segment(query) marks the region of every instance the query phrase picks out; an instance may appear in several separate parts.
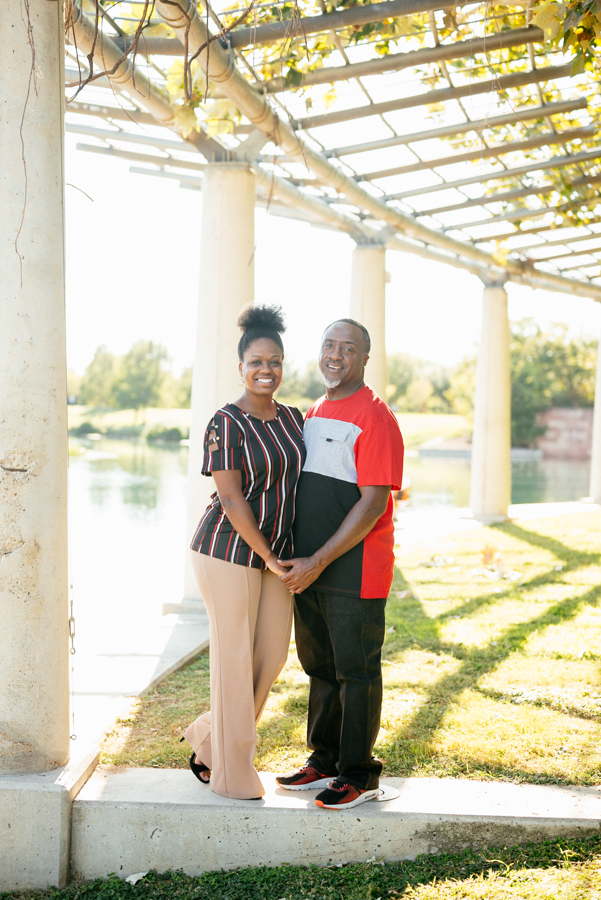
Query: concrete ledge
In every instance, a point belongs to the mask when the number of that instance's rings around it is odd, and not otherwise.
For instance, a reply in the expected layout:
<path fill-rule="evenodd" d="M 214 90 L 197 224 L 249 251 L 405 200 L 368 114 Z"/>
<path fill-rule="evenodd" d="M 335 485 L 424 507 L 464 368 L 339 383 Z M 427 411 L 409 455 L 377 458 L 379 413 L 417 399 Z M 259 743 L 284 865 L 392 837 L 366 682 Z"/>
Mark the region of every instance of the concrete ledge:
<path fill-rule="evenodd" d="M 229 869 L 251 865 L 310 864 L 323 865 L 380 858 L 386 861 L 413 858 L 420 854 L 457 851 L 466 847 L 480 848 L 562 837 L 581 837 L 599 833 L 601 816 L 601 789 L 499 784 L 446 779 L 383 779 L 401 792 L 399 798 L 385 803 L 370 802 L 346 812 L 320 810 L 313 805 L 315 792 L 287 792 L 276 788 L 273 774 L 261 775 L 267 794 L 261 801 L 234 801 L 219 797 L 197 783 L 189 772 L 177 770 L 130 769 L 97 771 L 73 804 L 72 871 L 75 878 L 89 879 L 115 872 L 122 877 L 150 869 L 181 869 L 192 876 L 208 870 Z"/>
<path fill-rule="evenodd" d="M 67 883 L 69 862 L 70 816 L 72 801 L 93 772 L 98 762 L 98 749 L 94 748 L 83 757 L 56 771 L 36 775 L 0 776 L 0 891 L 5 891 L 59 887 Z"/>

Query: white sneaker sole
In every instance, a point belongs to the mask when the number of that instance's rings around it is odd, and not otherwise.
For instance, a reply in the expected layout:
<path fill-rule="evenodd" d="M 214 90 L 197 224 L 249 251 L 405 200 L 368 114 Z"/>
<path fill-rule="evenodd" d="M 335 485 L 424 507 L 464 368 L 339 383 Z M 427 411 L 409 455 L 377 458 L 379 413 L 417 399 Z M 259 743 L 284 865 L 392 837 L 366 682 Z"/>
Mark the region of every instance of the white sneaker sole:
<path fill-rule="evenodd" d="M 276 778 L 276 784 L 281 788 L 286 790 L 297 791 L 314 790 L 326 787 L 330 785 L 335 780 L 335 776 L 329 776 L 331 777 L 324 778 L 305 784 L 286 785 L 278 783 Z"/>
<path fill-rule="evenodd" d="M 337 810 L 342 810 L 349 809 L 368 801 L 379 795 L 380 791 L 379 789 L 368 790 L 359 795 L 356 799 L 347 803 L 330 805 L 322 803 L 317 803 L 316 799 L 315 804 L 321 808 Z"/>

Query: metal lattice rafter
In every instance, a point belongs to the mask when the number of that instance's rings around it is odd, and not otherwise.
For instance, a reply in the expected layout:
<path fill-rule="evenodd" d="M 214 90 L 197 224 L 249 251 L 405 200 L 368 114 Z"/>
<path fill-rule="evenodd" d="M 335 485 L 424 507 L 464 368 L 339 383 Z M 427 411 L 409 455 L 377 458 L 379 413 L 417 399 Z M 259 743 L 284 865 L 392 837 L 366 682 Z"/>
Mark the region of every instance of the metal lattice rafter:
<path fill-rule="evenodd" d="M 304 130 L 356 120 L 362 118 L 423 106 L 429 106 L 467 97 L 490 93 L 501 93 L 510 89 L 568 77 L 571 71 L 571 65 L 543 67 L 533 72 L 512 74 L 499 76 L 492 80 L 475 82 L 452 88 L 442 88 L 426 91 L 420 94 L 366 106 L 292 119 L 292 126 L 297 130 Z"/>
<path fill-rule="evenodd" d="M 541 119 L 554 115 L 563 114 L 588 107 L 586 98 L 581 98 L 577 100 L 553 103 L 544 107 L 536 106 L 525 106 L 519 107 L 512 113 L 459 123 L 428 130 L 406 134 L 380 140 L 345 146 L 325 151 L 324 155 L 330 158 L 334 157 L 338 158 L 359 153 L 368 152 L 411 143 L 434 139 L 446 138 L 475 131 L 487 130 L 506 125 Z"/>
<path fill-rule="evenodd" d="M 229 33 L 227 41 L 232 48 L 236 49 L 298 38 L 303 39 L 307 36 L 355 27 L 388 19 L 447 8 L 455 4 L 448 0 L 387 0 L 383 2 L 354 7 L 350 9 L 314 16 L 298 16 L 248 27 L 238 27 Z M 149 37 L 141 41 L 141 50 L 148 54 L 178 56 L 183 55 L 183 48 L 180 42 L 174 39 Z M 120 48 L 124 49 L 129 45 L 126 37 L 115 41 Z"/>
<path fill-rule="evenodd" d="M 503 171 L 497 171 L 461 179 L 451 182 L 443 182 L 432 185 L 387 195 L 387 199 L 402 199 L 420 195 L 424 195 L 443 190 L 447 190 L 485 182 L 505 180 L 534 172 L 558 168 L 562 168 L 582 162 L 590 162 L 601 158 L 601 147 L 595 147 L 577 154 L 554 157 Z"/>
<path fill-rule="evenodd" d="M 319 68 L 303 75 L 302 82 L 303 87 L 321 84 L 327 84 L 348 80 L 352 78 L 398 71 L 402 69 L 430 63 L 456 59 L 508 48 L 524 44 L 543 41 L 543 31 L 536 27 L 530 26 L 524 28 L 516 29 L 485 35 L 479 38 L 439 45 L 433 48 L 424 48 L 386 56 L 364 62 L 355 63 L 348 66 L 339 66 Z M 282 92 L 288 88 L 284 78 L 276 78 L 262 84 L 262 88 L 270 93 Z"/>
<path fill-rule="evenodd" d="M 594 137 L 596 130 L 594 126 L 587 126 L 558 133 L 554 132 L 540 135 L 523 141 L 509 142 L 488 147 L 484 147 L 464 153 L 451 155 L 417 163 L 370 172 L 358 176 L 359 181 L 371 181 L 396 175 L 405 174 L 428 169 L 434 169 L 465 162 L 476 161 L 492 158 L 514 152 L 518 152 L 581 139 Z"/>
<path fill-rule="evenodd" d="M 477 198 L 467 199 L 463 202 L 440 207 L 427 208 L 415 211 L 416 217 L 431 216 L 436 216 L 442 213 L 455 211 L 492 204 L 505 203 L 528 196 L 539 196 L 558 191 L 558 186 L 551 183 L 545 183 L 536 187 L 530 188 L 524 188 L 482 196 Z M 601 181 L 601 176 L 583 176 L 570 181 L 572 187 L 588 186 Z"/>
<path fill-rule="evenodd" d="M 477 159 L 498 158 L 509 152 L 519 153 L 554 143 L 566 145 L 569 140 L 590 139 L 594 131 L 586 123 L 596 116 L 595 102 L 584 120 L 567 114 L 587 106 L 586 91 L 577 98 L 563 93 L 564 86 L 549 87 L 556 95 L 543 94 L 539 86 L 569 76 L 570 66 L 546 66 L 533 72 L 515 72 L 523 63 L 524 54 L 516 52 L 490 63 L 463 68 L 447 66 L 445 59 L 461 59 L 465 52 L 477 57 L 500 44 L 510 48 L 539 39 L 534 28 L 513 28 L 469 40 L 439 40 L 437 21 L 429 15 L 430 30 L 436 46 L 356 63 L 349 57 L 337 38 L 330 12 L 310 17 L 312 34 L 319 34 L 325 25 L 347 65 L 321 68 L 308 76 L 331 81 L 331 72 L 344 73 L 338 80 L 354 79 L 369 101 L 369 106 L 295 119 L 292 124 L 297 131 L 377 115 L 392 135 L 388 138 L 335 148 L 322 135 L 307 134 L 307 142 L 293 133 L 285 104 L 275 97 L 281 115 L 276 115 L 268 100 L 249 83 L 248 77 L 259 84 L 259 74 L 242 53 L 225 52 L 218 35 L 211 36 L 210 51 L 201 49 L 209 34 L 193 0 L 157 0 L 156 9 L 174 29 L 180 42 L 189 23 L 189 55 L 199 52 L 198 61 L 211 82 L 211 98 L 225 98 L 234 104 L 251 123 L 238 126 L 231 137 L 215 140 L 193 132 L 187 146 L 178 140 L 132 132 L 126 125 L 158 124 L 176 131 L 184 121 L 162 87 L 166 74 L 152 61 L 151 43 L 139 42 L 142 70 L 131 60 L 120 60 L 119 35 L 110 35 L 110 26 L 101 24 L 94 69 L 108 70 L 103 77 L 109 87 L 124 92 L 134 107 L 146 107 L 146 112 L 125 110 L 75 101 L 70 111 L 88 116 L 97 115 L 115 123 L 114 128 L 95 128 L 71 120 L 68 129 L 102 141 L 105 146 L 85 149 L 157 165 L 157 172 L 198 190 L 198 181 L 176 170 L 203 167 L 202 157 L 195 161 L 188 156 L 201 149 L 206 160 L 246 159 L 253 167 L 259 191 L 269 182 L 269 194 L 305 220 L 346 231 L 359 242 L 374 241 L 474 271 L 486 280 L 493 271 L 500 280 L 506 278 L 556 290 L 582 294 L 601 299 L 601 289 L 579 274 L 580 281 L 563 278 L 547 270 L 555 264 L 552 252 L 538 270 L 525 256 L 518 245 L 505 260 L 485 249 L 502 239 L 546 232 L 556 224 L 539 226 L 529 220 L 542 216 L 567 212 L 564 201 L 570 196 L 569 186 L 590 185 L 601 175 L 582 173 L 582 166 L 601 158 L 601 146 L 511 168 L 446 183 L 434 168 Z M 450 87 L 380 103 L 374 78 L 368 88 L 357 79 L 362 65 L 383 72 L 436 61 Z M 428 160 L 413 146 L 420 141 L 437 140 L 508 125 L 515 126 L 515 141 Z M 439 104 L 457 100 L 467 121 L 418 132 L 404 133 L 399 119 L 387 121 L 385 114 L 399 109 Z M 538 106 L 515 107 L 525 97 L 512 97 L 514 107 L 500 115 L 480 119 L 460 103 L 463 96 L 507 91 L 532 84 L 538 92 Z M 405 145 L 417 161 L 360 175 L 347 159 L 337 164 L 336 158 Z M 489 185 L 484 196 L 476 197 L 467 190 L 465 200 L 406 214 L 394 201 L 442 190 L 459 190 L 474 182 Z M 384 12 L 418 6 L 420 12 L 444 8 L 444 3 L 391 0 L 342 11 L 341 15 L 377 16 L 366 21 L 380 21 Z M 377 179 L 427 170 L 440 182 L 386 196 Z M 493 216 L 444 227 L 427 227 L 423 218 L 470 207 L 488 208 L 496 204 Z M 556 166 L 576 169 L 568 178 L 540 185 L 518 183 L 523 174 Z M 561 205 L 535 209 L 512 210 L 505 205 L 525 197 L 547 194 L 558 190 Z M 493 226 L 503 221 L 517 221 L 526 217 L 528 221 L 505 235 L 474 236 L 469 230 Z M 479 79 L 456 87 L 455 79 L 493 71 L 502 64 L 515 71 L 487 81 Z M 550 132 L 520 139 L 520 125 L 537 119 L 546 121 Z M 120 148 L 120 142 L 152 147 L 166 154 L 157 156 Z M 256 158 L 264 142 L 270 141 L 283 152 Z M 289 37 L 296 24 L 284 20 L 277 27 Z M 298 164 L 311 170 L 313 179 L 299 179 Z M 256 135 L 243 145 L 236 137 L 254 130 Z M 593 199 L 588 191 L 581 199 L 583 211 Z M 480 19 L 470 16 L 471 32 Z M 220 30 L 221 26 L 212 9 L 208 10 Z M 104 79 L 96 79 L 94 88 L 102 88 Z M 535 53 L 529 51 L 531 67 L 535 65 Z M 569 118 L 554 122 L 555 113 Z M 84 58 L 70 53 L 71 62 Z M 245 78 L 237 71 L 237 64 L 243 67 Z M 368 47 L 371 41 L 362 39 L 359 44 Z M 146 66 L 154 81 L 143 74 Z M 557 259 L 567 256 L 562 247 Z M 589 251 L 576 254 L 586 257 Z"/>
<path fill-rule="evenodd" d="M 412 238 L 474 261 L 484 266 L 496 265 L 493 257 L 465 243 L 450 239 L 440 233 L 422 227 L 412 218 L 393 209 L 384 202 L 365 191 L 324 157 L 299 140 L 288 124 L 277 117 L 264 97 L 259 94 L 244 80 L 227 55 L 219 48 L 208 55 L 205 49 L 209 32 L 191 0 L 156 0 L 156 8 L 181 41 L 186 40 L 210 79 L 220 85 L 223 91 L 252 123 L 290 156 L 309 167 L 324 184 L 329 184 L 350 202 L 371 215 L 375 221 L 380 221 Z M 539 272 L 523 264 L 509 260 L 505 265 L 507 275 L 544 282 L 551 289 L 565 291 L 572 287 L 560 277 Z M 572 289 L 587 295 L 601 298 L 601 294 L 596 287 L 584 284 L 575 284 Z"/>

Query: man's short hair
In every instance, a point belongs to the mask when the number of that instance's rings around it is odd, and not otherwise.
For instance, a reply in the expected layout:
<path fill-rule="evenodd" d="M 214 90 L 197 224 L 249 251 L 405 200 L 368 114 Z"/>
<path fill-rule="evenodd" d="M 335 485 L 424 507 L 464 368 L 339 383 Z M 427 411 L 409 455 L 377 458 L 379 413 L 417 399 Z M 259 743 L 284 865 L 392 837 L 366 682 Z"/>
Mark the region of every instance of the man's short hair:
<path fill-rule="evenodd" d="M 363 334 L 366 345 L 366 352 L 369 353 L 371 349 L 371 339 L 368 330 L 359 322 L 350 318 L 341 318 L 336 320 L 326 327 L 323 334 L 324 334 L 334 325 L 340 323 L 346 323 L 355 326 L 361 330 Z"/>

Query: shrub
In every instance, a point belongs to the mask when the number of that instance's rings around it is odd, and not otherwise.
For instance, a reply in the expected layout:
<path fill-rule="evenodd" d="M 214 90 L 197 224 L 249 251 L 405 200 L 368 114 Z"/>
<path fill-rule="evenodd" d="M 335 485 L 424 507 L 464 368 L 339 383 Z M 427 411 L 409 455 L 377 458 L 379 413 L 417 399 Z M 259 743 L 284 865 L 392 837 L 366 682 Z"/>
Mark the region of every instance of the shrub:
<path fill-rule="evenodd" d="M 84 436 L 91 433 L 97 433 L 97 428 L 93 424 L 88 421 L 85 421 L 74 427 L 69 430 L 69 434 L 76 436 Z"/>
<path fill-rule="evenodd" d="M 180 442 L 184 436 L 181 430 L 177 427 L 167 428 L 163 426 L 158 426 L 148 431 L 146 439 L 149 443 L 162 442 L 169 442 L 171 443 Z"/>

